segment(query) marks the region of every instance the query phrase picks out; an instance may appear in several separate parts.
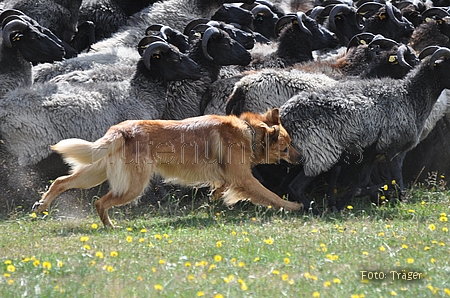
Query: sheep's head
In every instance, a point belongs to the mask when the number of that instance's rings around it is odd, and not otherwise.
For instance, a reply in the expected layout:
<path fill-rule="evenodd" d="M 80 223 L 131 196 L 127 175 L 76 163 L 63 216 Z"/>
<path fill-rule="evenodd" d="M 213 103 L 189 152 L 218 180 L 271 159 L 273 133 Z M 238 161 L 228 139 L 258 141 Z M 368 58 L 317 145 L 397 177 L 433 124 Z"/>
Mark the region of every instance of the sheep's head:
<path fill-rule="evenodd" d="M 48 29 L 41 27 L 37 27 L 25 19 L 21 16 L 11 15 L 4 18 L 0 17 L 3 21 L 2 24 L 3 30 L 2 35 L 4 45 L 11 48 L 14 47 L 18 48 L 23 58 L 28 61 L 35 63 L 46 62 L 50 62 L 62 60 L 65 54 L 64 48 L 61 41 L 52 33 Z"/>
<path fill-rule="evenodd" d="M 332 48 L 338 45 L 338 41 L 334 33 L 331 32 L 323 26 L 317 24 L 315 20 L 309 17 L 304 12 L 297 12 L 299 13 L 283 16 L 285 17 L 280 18 L 275 27 L 276 34 L 279 35 L 280 43 L 283 38 L 294 38 L 297 40 L 307 41 L 311 43 L 311 50 L 315 50 L 325 48 Z"/>
<path fill-rule="evenodd" d="M 173 81 L 187 79 L 198 79 L 202 77 L 199 65 L 191 59 L 185 54 L 180 52 L 177 48 L 169 44 L 160 38 L 154 37 L 147 37 L 142 39 L 138 46 L 139 53 L 142 55 L 142 59 L 146 68 L 151 71 L 160 74 L 165 81 Z"/>
<path fill-rule="evenodd" d="M 241 44 L 234 40 L 224 31 L 216 27 L 211 26 L 207 29 L 206 29 L 202 37 L 201 44 L 202 50 L 204 55 L 208 60 L 212 61 L 216 64 L 221 65 L 248 65 L 251 60 L 251 55 Z"/>

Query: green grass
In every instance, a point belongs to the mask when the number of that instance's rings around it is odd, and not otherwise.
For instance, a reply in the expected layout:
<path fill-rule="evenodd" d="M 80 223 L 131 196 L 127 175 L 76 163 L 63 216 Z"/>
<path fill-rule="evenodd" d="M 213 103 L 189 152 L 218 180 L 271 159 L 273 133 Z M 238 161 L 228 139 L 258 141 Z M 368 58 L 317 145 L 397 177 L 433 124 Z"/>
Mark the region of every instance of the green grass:
<path fill-rule="evenodd" d="M 340 214 L 326 214 L 320 217 L 310 215 L 279 212 L 246 204 L 227 209 L 218 204 L 188 205 L 177 210 L 161 207 L 127 206 L 113 209 L 110 214 L 120 228 L 104 229 L 94 211 L 82 218 L 61 217 L 56 209 L 48 215 L 39 214 L 34 219 L 28 214 L 17 212 L 0 223 L 0 297 L 198 297 L 300 297 L 450 297 L 450 263 L 449 204 L 450 192 L 415 188 L 409 191 L 407 202 L 391 207 L 377 207 L 361 201 L 352 202 L 353 208 L 347 208 Z M 424 274 L 420 280 L 408 281 L 393 279 L 391 270 L 402 274 L 402 270 Z M 388 278 L 382 280 L 363 280 L 361 271 L 384 272 Z"/>

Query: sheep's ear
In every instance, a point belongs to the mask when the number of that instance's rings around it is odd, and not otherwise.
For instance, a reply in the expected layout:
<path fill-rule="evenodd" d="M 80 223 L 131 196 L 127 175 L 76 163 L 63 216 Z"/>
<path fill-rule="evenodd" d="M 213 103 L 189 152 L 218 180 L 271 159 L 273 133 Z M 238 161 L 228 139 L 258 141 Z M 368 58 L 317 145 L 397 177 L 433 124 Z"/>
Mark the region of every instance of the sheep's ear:
<path fill-rule="evenodd" d="M 266 118 L 268 123 L 275 125 L 280 125 L 280 115 L 279 110 L 280 109 L 276 108 L 272 110 L 267 111 L 265 115 Z"/>

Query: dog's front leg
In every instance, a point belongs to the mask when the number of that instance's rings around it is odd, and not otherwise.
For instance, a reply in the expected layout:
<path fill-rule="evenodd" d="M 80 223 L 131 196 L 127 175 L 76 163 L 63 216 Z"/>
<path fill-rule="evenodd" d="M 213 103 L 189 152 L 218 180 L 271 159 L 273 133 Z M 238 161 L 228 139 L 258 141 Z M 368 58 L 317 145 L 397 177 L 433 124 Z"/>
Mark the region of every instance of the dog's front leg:
<path fill-rule="evenodd" d="M 228 205 L 234 204 L 236 201 L 241 200 L 249 199 L 253 204 L 265 206 L 271 206 L 276 209 L 280 209 L 282 208 L 289 211 L 297 211 L 303 209 L 303 204 L 300 203 L 287 201 L 282 199 L 274 193 L 267 189 L 255 178 L 252 176 L 236 184 L 231 184 L 228 190 L 226 191 L 224 199 L 224 203 Z"/>

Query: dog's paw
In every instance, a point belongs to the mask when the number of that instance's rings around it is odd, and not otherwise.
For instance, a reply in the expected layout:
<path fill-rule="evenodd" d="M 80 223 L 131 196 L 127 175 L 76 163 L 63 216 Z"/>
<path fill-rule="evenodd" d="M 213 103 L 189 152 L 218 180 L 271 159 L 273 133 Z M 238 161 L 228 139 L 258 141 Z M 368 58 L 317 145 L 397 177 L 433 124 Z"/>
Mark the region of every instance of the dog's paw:
<path fill-rule="evenodd" d="M 45 210 L 46 208 L 46 206 L 45 206 L 43 201 L 37 201 L 37 203 L 36 201 L 32 207 L 32 212 L 41 212 Z"/>

